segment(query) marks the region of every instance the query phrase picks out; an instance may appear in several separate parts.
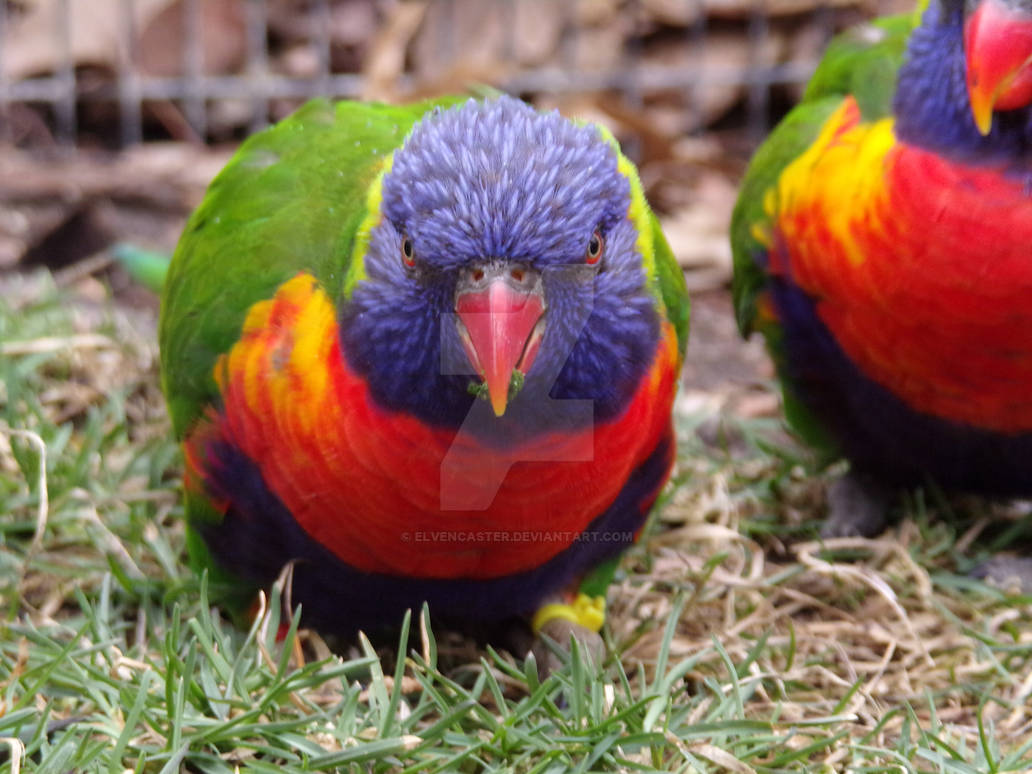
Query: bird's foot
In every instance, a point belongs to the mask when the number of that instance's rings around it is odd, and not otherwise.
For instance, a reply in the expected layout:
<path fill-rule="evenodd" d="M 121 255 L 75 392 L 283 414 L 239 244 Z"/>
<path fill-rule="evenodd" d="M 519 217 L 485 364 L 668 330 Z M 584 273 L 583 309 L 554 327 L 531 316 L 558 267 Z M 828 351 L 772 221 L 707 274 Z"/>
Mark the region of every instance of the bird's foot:
<path fill-rule="evenodd" d="M 975 567 L 970 573 L 971 576 L 1007 590 L 1016 590 L 1022 594 L 1032 594 L 1032 557 L 1022 557 L 996 556 Z"/>
<path fill-rule="evenodd" d="M 533 617 L 532 628 L 537 636 L 531 650 L 538 664 L 538 672 L 542 679 L 560 668 L 569 655 L 571 647 L 571 638 L 577 641 L 579 652 L 596 667 L 601 666 L 605 653 L 605 644 L 599 632 L 604 622 L 605 612 L 605 598 L 600 596 L 594 597 L 581 593 L 572 602 L 551 602 L 542 606 Z"/>
<path fill-rule="evenodd" d="M 888 523 L 888 516 L 893 493 L 883 485 L 865 474 L 851 471 L 839 477 L 829 486 L 827 496 L 829 512 L 820 533 L 823 538 L 848 537 L 872 537 L 880 533 Z"/>

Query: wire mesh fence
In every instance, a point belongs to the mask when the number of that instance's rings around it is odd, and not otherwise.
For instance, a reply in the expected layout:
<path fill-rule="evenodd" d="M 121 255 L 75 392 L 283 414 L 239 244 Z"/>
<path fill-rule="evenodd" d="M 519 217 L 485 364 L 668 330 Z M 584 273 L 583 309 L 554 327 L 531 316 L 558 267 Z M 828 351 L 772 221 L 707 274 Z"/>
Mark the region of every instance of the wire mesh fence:
<path fill-rule="evenodd" d="M 485 0 L 0 0 L 0 142 L 27 147 L 128 147 L 147 139 L 170 138 L 209 142 L 238 138 L 280 117 L 312 96 L 406 99 L 483 85 L 558 105 L 587 98 L 606 112 L 618 112 L 644 132 L 696 134 L 718 129 L 740 129 L 756 140 L 796 97 L 830 36 L 849 23 L 895 9 L 891 0 Z"/>

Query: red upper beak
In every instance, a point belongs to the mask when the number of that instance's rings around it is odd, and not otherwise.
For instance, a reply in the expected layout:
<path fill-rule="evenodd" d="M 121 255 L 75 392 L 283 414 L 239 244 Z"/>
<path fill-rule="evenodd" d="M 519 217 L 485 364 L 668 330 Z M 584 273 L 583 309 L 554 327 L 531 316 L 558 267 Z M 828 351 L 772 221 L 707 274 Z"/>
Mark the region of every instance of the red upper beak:
<path fill-rule="evenodd" d="M 541 278 L 538 273 L 522 267 L 498 262 L 482 268 L 475 268 L 466 274 L 457 289 L 455 307 L 460 322 L 460 333 L 471 364 L 486 384 L 491 405 L 496 416 L 503 416 L 508 403 L 510 386 L 514 370 L 526 374 L 532 364 L 543 334 L 545 305 Z"/>
<path fill-rule="evenodd" d="M 972 112 L 978 130 L 984 135 L 990 133 L 993 111 L 1019 108 L 1032 103 L 1032 12 L 1008 5 L 1004 0 L 984 0 L 967 18 L 965 25 L 966 80 Z"/>

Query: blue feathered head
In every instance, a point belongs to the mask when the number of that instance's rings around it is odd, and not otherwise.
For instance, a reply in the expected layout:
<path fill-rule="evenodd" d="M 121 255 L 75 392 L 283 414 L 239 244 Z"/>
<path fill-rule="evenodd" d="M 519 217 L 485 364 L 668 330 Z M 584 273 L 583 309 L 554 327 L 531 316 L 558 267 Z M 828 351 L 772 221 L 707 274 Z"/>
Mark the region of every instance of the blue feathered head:
<path fill-rule="evenodd" d="M 350 365 L 366 378 L 376 399 L 389 409 L 408 412 L 437 425 L 458 426 L 474 412 L 491 434 L 527 432 L 614 417 L 622 411 L 654 354 L 659 334 L 656 300 L 648 288 L 635 224 L 630 217 L 632 194 L 614 143 L 595 126 L 576 124 L 555 112 L 542 114 L 514 98 L 502 97 L 429 113 L 410 132 L 382 180 L 380 221 L 371 231 L 362 280 L 355 286 L 341 313 L 342 342 Z"/>

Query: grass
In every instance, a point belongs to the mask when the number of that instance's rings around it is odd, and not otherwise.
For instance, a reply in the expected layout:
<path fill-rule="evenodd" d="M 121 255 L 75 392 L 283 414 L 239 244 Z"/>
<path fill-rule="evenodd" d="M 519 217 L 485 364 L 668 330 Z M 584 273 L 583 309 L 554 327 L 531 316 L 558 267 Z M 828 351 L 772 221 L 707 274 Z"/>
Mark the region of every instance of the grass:
<path fill-rule="evenodd" d="M 205 581 L 185 568 L 178 488 L 179 462 L 158 392 L 151 316 L 110 302 L 94 285 L 58 289 L 46 274 L 5 281 L 0 306 L 0 754 L 3 770 L 38 771 L 479 771 L 886 772 L 1006 772 L 1032 769 L 1032 600 L 970 580 L 961 572 L 1023 528 L 1014 507 L 916 497 L 900 525 L 882 539 L 818 542 L 814 534 L 824 485 L 803 452 L 779 436 L 776 420 L 726 419 L 726 447 L 701 442 L 695 416 L 681 416 L 682 461 L 645 542 L 628 555 L 610 595 L 609 661 L 596 667 L 574 649 L 565 666 L 541 681 L 532 661 L 475 647 L 446 632 L 434 632 L 426 610 L 407 623 L 420 645 L 399 658 L 362 640 L 333 653 L 318 635 L 281 621 L 277 587 L 248 631 L 236 629 L 206 599 Z"/>

